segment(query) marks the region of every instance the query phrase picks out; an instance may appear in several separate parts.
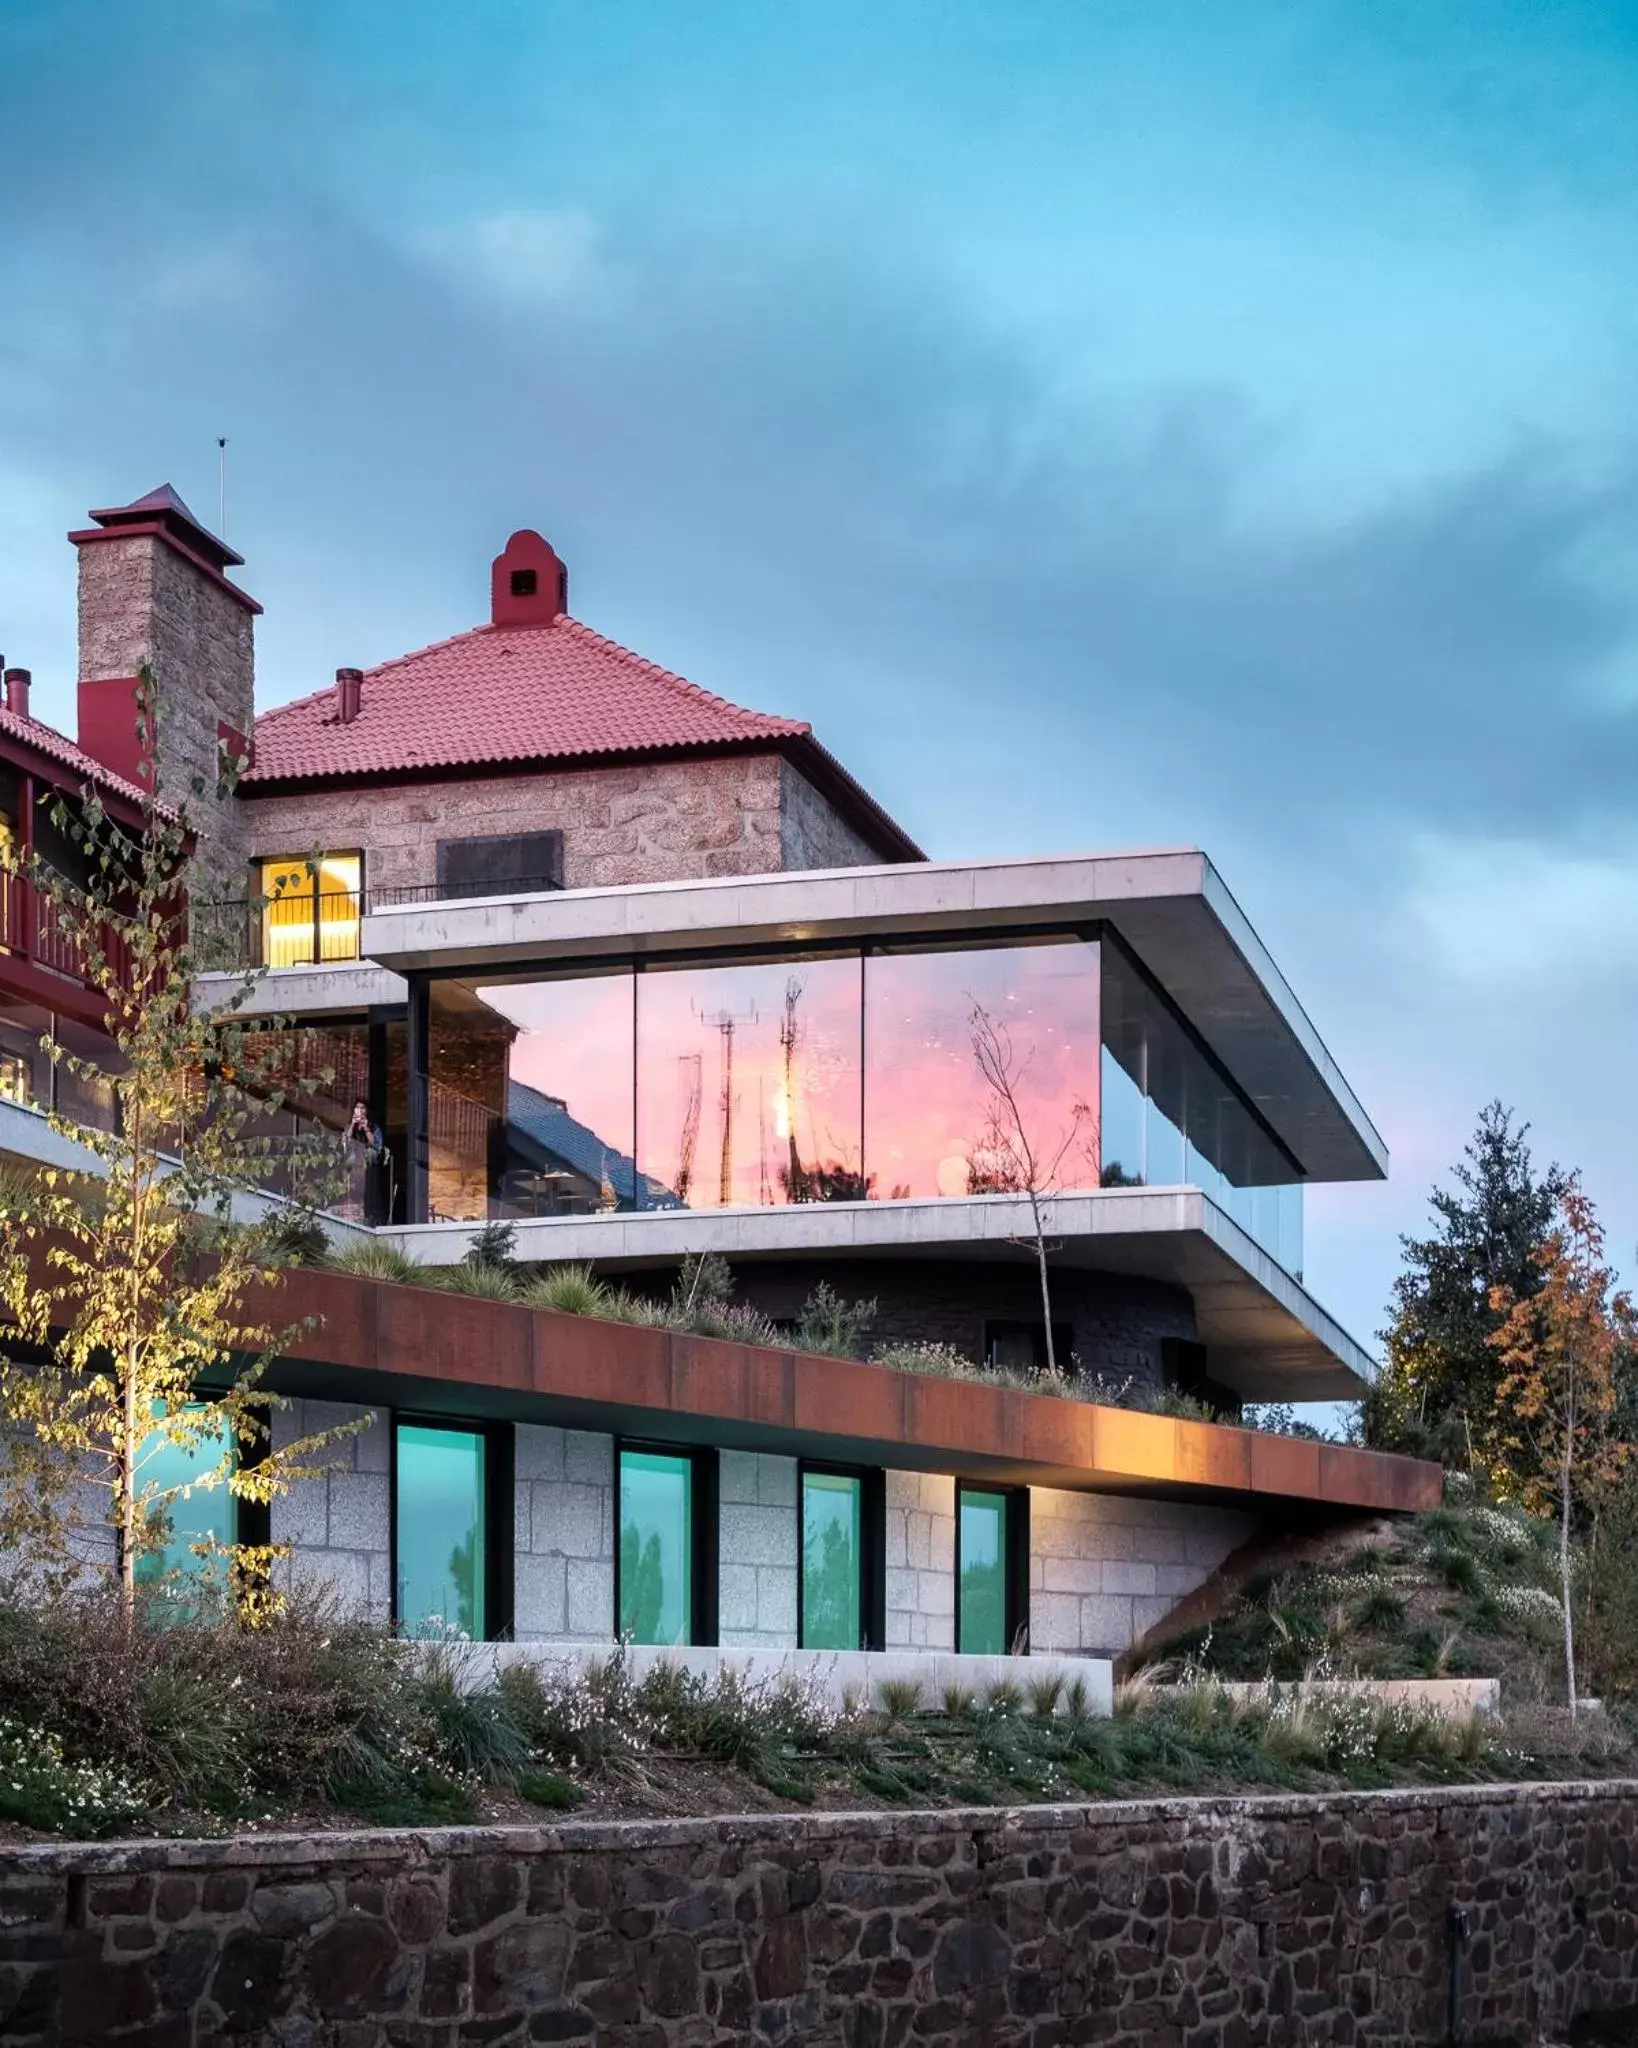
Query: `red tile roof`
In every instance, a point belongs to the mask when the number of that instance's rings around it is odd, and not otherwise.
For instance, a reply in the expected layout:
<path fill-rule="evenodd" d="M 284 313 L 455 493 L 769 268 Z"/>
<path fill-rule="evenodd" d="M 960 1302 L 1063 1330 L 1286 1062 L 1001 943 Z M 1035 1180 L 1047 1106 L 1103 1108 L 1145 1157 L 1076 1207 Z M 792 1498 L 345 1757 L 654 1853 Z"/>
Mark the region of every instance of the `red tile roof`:
<path fill-rule="evenodd" d="M 78 783 L 89 783 L 123 798 L 129 803 L 140 805 L 146 801 L 145 794 L 140 787 L 108 768 L 53 728 L 29 716 L 20 715 L 0 705 L 0 733 L 18 739 L 67 769 Z"/>
<path fill-rule="evenodd" d="M 253 763 L 239 784 L 248 796 L 271 785 L 358 778 L 403 780 L 450 769 L 763 747 L 788 753 L 855 814 L 892 859 L 918 859 L 921 852 L 814 738 L 807 722 L 745 710 L 654 664 L 562 613 L 549 624 L 482 626 L 364 672 L 358 716 L 343 724 L 334 687 L 257 715 Z"/>

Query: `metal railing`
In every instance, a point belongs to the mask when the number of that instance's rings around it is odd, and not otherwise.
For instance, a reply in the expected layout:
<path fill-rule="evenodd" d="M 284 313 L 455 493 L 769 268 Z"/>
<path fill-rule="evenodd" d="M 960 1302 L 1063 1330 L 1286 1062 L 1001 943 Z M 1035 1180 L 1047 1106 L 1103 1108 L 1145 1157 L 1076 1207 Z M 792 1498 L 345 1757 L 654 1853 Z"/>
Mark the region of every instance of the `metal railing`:
<path fill-rule="evenodd" d="M 441 883 L 383 885 L 361 891 L 313 890 L 286 891 L 272 898 L 194 902 L 190 910 L 192 941 L 197 956 L 206 967 L 224 970 L 253 967 L 336 964 L 361 958 L 361 918 L 381 910 L 478 898 L 546 893 L 562 890 L 561 880 L 554 877 L 527 877 L 482 885 Z"/>
<path fill-rule="evenodd" d="M 72 928 L 72 916 L 50 891 L 39 887 L 30 875 L 13 872 L 0 873 L 0 949 L 84 986 L 90 983 L 83 948 Z M 107 963 L 117 981 L 128 982 L 130 968 L 127 948 L 114 932 L 106 932 L 103 942 Z"/>

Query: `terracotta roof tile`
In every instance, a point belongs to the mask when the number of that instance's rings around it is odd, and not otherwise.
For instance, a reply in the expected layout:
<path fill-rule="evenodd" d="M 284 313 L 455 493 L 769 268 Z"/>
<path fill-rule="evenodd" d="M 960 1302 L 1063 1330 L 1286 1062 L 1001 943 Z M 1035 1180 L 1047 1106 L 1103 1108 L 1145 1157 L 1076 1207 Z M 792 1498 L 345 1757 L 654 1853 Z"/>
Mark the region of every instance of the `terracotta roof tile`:
<path fill-rule="evenodd" d="M 334 688 L 261 713 L 255 721 L 255 757 L 242 786 L 316 777 L 392 774 L 486 764 L 706 748 L 807 738 L 812 730 L 805 722 L 747 711 L 668 672 L 564 614 L 548 625 L 482 626 L 364 672 L 359 714 L 347 725 L 338 720 Z"/>
<path fill-rule="evenodd" d="M 20 715 L 0 706 L 0 731 L 24 741 L 72 772 L 73 776 L 118 794 L 134 804 L 146 802 L 145 792 L 138 786 L 105 766 L 55 729 L 31 717 Z"/>

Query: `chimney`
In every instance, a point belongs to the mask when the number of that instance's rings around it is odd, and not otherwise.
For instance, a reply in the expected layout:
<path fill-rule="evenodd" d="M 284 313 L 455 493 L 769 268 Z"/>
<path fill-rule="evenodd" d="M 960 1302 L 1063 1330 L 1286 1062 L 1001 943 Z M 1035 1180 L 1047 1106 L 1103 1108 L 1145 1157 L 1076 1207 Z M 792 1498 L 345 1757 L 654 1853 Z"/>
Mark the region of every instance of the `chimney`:
<path fill-rule="evenodd" d="M 515 532 L 492 565 L 492 624 L 510 627 L 550 626 L 567 612 L 567 569 L 549 543 L 533 529 Z"/>
<path fill-rule="evenodd" d="M 133 781 L 149 781 L 156 768 L 159 793 L 187 804 L 199 834 L 201 858 L 224 895 L 242 887 L 245 856 L 244 806 L 222 785 L 219 732 L 223 725 L 249 736 L 254 724 L 253 620 L 262 608 L 225 573 L 243 559 L 201 524 L 168 484 L 127 505 L 91 512 L 91 525 L 68 536 L 79 551 L 79 742 L 84 750 Z M 160 726 L 153 764 L 144 759 L 136 728 L 136 680 L 144 666 L 151 670 L 160 700 Z M 192 795 L 196 780 L 205 795 Z"/>
<path fill-rule="evenodd" d="M 3 676 L 6 708 L 16 715 L 26 718 L 30 716 L 29 703 L 31 672 L 24 667 L 4 668 Z"/>
<path fill-rule="evenodd" d="M 335 671 L 336 715 L 337 722 L 346 725 L 355 721 L 360 712 L 363 673 L 360 669 L 342 667 Z"/>

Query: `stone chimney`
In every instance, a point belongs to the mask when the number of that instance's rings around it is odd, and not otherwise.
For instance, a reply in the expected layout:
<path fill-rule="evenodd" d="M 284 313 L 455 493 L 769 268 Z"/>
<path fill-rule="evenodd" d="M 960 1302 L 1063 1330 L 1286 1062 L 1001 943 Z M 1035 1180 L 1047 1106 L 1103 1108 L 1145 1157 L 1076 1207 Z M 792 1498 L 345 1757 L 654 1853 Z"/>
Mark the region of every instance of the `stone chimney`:
<path fill-rule="evenodd" d="M 360 669 L 342 667 L 335 671 L 336 722 L 347 725 L 355 721 L 361 709 L 363 673 Z"/>
<path fill-rule="evenodd" d="M 19 667 L 3 669 L 5 707 L 16 715 L 26 718 L 31 715 L 29 706 L 31 677 L 31 670 Z"/>
<path fill-rule="evenodd" d="M 151 669 L 162 703 L 156 756 L 159 794 L 187 807 L 199 833 L 200 857 L 212 896 L 239 896 L 245 891 L 246 825 L 235 799 L 221 787 L 224 748 L 244 754 L 254 718 L 253 620 L 262 608 L 226 577 L 243 559 L 202 525 L 168 484 L 126 506 L 91 512 L 92 527 L 69 534 L 79 553 L 79 657 L 78 738 L 83 749 L 128 779 L 147 783 L 149 770 L 137 733 L 137 678 L 144 665 Z"/>
<path fill-rule="evenodd" d="M 567 611 L 568 571 L 549 543 L 534 530 L 516 531 L 492 566 L 492 624 L 509 627 L 550 626 Z"/>

